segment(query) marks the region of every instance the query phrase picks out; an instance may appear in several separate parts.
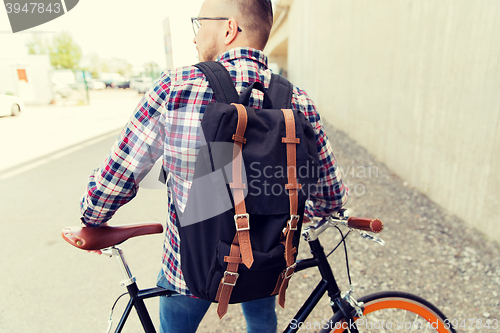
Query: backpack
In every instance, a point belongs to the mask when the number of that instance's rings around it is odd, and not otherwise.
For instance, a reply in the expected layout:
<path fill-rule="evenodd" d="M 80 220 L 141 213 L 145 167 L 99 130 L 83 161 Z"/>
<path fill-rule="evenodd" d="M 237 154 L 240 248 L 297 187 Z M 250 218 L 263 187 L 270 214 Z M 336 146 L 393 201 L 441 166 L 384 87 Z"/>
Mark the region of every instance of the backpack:
<path fill-rule="evenodd" d="M 219 303 L 217 313 L 221 319 L 227 311 L 228 304 L 248 301 L 279 294 L 279 304 L 284 308 L 286 288 L 294 270 L 305 204 L 311 188 L 315 186 L 319 177 L 319 161 L 313 128 L 302 112 L 291 110 L 291 103 L 293 86 L 283 77 L 273 74 L 268 92 L 260 82 L 253 82 L 239 97 L 229 73 L 222 64 L 215 62 L 206 62 L 195 65 L 205 74 L 217 102 L 208 104 L 201 121 L 202 143 L 196 158 L 195 171 L 186 205 L 182 214 L 175 199 L 177 223 L 180 239 L 181 267 L 188 290 L 198 298 Z M 247 106 L 253 89 L 257 89 L 264 93 L 263 109 L 257 109 Z"/>

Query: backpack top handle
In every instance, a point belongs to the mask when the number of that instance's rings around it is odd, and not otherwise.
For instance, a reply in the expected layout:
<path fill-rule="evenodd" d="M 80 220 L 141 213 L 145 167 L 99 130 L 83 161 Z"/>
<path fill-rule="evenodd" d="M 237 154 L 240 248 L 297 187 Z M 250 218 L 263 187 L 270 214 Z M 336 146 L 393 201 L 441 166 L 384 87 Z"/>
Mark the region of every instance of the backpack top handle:
<path fill-rule="evenodd" d="M 240 95 L 239 100 L 239 104 L 245 105 L 248 106 L 249 102 L 252 92 L 253 89 L 256 89 L 260 91 L 264 94 L 263 109 L 271 109 L 273 108 L 273 104 L 271 99 L 261 82 L 255 81 L 257 82 L 254 82 Z"/>
<path fill-rule="evenodd" d="M 267 91 L 260 82 L 254 82 L 239 96 L 234 86 L 234 83 L 228 71 L 221 63 L 213 61 L 207 61 L 193 65 L 204 73 L 214 93 L 215 98 L 217 102 L 229 104 L 236 103 L 248 105 L 252 90 L 257 89 L 264 93 L 264 100 L 263 109 L 271 109 L 274 107 L 278 109 L 290 109 L 292 100 L 293 86 L 289 81 L 280 75 L 272 74 L 270 85 Z"/>

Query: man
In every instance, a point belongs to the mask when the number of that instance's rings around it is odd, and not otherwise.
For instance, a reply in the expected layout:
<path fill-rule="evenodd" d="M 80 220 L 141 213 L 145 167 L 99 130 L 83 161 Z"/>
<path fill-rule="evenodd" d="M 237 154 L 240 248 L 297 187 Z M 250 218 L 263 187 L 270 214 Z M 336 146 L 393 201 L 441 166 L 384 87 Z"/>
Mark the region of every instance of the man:
<path fill-rule="evenodd" d="M 160 157 L 170 180 L 167 192 L 169 207 L 162 267 L 157 285 L 179 292 L 179 296 L 160 298 L 161 332 L 195 332 L 211 302 L 192 297 L 186 286 L 180 266 L 179 234 L 176 224 L 175 202 L 180 210 L 185 208 L 194 173 L 195 159 L 200 146 L 200 125 L 206 106 L 215 101 L 212 90 L 202 72 L 191 65 L 164 73 L 151 89 L 147 92 L 136 109 L 134 115 L 122 132 L 102 166 L 91 175 L 87 191 L 81 202 L 82 220 L 85 225 L 97 226 L 109 220 L 118 208 L 129 201 L 136 195 L 140 181 Z M 229 70 L 239 94 L 253 82 L 260 81 L 267 90 L 271 77 L 271 72 L 267 67 L 267 58 L 262 52 L 267 42 L 273 22 L 271 1 L 267 0 L 206 0 L 203 4 L 198 17 L 192 19 L 195 32 L 194 42 L 198 51 L 200 61 L 219 61 Z M 317 139 L 317 147 L 323 172 L 318 190 L 306 205 L 306 217 L 325 216 L 340 208 L 347 201 L 347 189 L 342 183 L 329 142 L 324 132 L 322 123 L 313 103 L 305 93 L 294 86 L 292 107 L 303 112 L 314 128 Z M 248 332 L 276 332 L 275 296 L 242 304 Z M 253 93 L 249 106 L 262 108 L 262 94 Z"/>

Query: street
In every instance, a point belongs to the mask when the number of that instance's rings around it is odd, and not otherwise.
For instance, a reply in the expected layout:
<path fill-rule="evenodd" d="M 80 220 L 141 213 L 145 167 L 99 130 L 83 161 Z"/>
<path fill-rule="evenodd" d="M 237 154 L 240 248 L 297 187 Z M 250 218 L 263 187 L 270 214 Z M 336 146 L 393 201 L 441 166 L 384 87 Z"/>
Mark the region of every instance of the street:
<path fill-rule="evenodd" d="M 121 129 L 130 117 L 141 96 L 131 90 L 120 90 L 109 89 L 102 91 L 90 91 L 91 104 L 80 106 L 65 106 L 63 102 L 57 105 L 27 106 L 26 110 L 18 117 L 0 117 L 0 135 L 1 149 L 0 172 L 28 161 L 38 162 L 34 159 L 55 151 L 115 130 Z"/>
<path fill-rule="evenodd" d="M 79 225 L 79 199 L 85 190 L 86 182 L 90 172 L 102 162 L 117 136 L 119 128 L 123 127 L 141 97 L 132 91 L 117 91 L 109 90 L 94 93 L 91 105 L 67 107 L 59 106 L 30 107 L 22 116 L 0 118 L 0 136 L 2 140 L 2 159 L 0 163 L 0 255 L 0 332 L 105 332 L 109 311 L 116 297 L 126 290 L 118 285 L 122 278 L 114 259 L 89 253 L 73 248 L 62 240 L 60 232 L 63 227 Z M 160 268 L 162 234 L 134 239 L 122 246 L 140 287 L 153 287 Z M 163 223 L 166 215 L 166 197 L 163 191 L 143 189 L 135 200 L 121 209 L 113 220 L 113 225 L 156 220 Z M 138 319 L 133 312 L 126 331 L 137 331 Z M 155 308 L 156 300 L 152 300 L 151 313 L 157 317 Z M 117 307 L 118 314 L 126 302 L 124 297 Z M 115 317 L 115 326 L 119 319 Z"/>

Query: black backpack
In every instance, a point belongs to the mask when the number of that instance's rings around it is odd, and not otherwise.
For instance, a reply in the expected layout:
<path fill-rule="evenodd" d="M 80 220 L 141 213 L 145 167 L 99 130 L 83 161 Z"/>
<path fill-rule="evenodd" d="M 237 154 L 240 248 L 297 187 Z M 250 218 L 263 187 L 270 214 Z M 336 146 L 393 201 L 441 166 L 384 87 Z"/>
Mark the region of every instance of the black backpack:
<path fill-rule="evenodd" d="M 315 135 L 312 126 L 302 113 L 291 109 L 292 85 L 280 75 L 273 75 L 268 91 L 258 82 L 253 83 L 239 96 L 230 75 L 222 64 L 215 62 L 204 62 L 196 65 L 205 75 L 218 103 L 210 103 L 205 110 L 201 124 L 202 145 L 196 158 L 195 173 L 183 214 L 176 204 L 177 224 L 180 236 L 181 268 L 188 288 L 198 298 L 219 302 L 217 311 L 220 318 L 227 312 L 228 303 L 239 303 L 279 294 L 279 304 L 284 307 L 286 288 L 294 270 L 305 203 L 310 192 L 314 190 L 319 176 L 319 166 Z M 253 88 L 264 92 L 264 104 L 262 109 L 247 107 Z"/>

